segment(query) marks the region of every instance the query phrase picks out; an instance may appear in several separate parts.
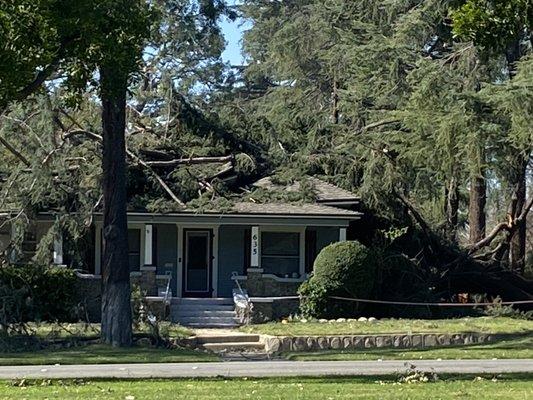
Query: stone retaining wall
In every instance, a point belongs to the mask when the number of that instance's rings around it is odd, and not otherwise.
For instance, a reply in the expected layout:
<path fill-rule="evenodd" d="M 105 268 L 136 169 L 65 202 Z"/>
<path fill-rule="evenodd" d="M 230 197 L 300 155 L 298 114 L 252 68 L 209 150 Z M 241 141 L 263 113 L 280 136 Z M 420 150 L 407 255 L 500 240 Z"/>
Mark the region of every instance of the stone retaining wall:
<path fill-rule="evenodd" d="M 304 352 L 324 350 L 347 350 L 381 348 L 406 348 L 410 349 L 417 348 L 442 347 L 454 345 L 463 345 L 492 342 L 497 339 L 496 335 L 483 334 L 477 333 L 466 333 L 462 334 L 417 334 L 403 335 L 399 334 L 389 335 L 355 335 L 333 336 L 312 336 L 282 337 L 262 335 L 261 340 L 265 345 L 265 349 L 268 353 L 291 352 Z"/>

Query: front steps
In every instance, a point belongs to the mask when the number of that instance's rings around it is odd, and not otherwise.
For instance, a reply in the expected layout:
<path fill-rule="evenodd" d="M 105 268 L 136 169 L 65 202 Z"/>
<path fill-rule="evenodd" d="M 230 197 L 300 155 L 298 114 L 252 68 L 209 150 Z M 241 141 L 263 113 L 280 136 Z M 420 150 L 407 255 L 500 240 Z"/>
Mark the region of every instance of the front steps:
<path fill-rule="evenodd" d="M 235 313 L 233 299 L 229 298 L 184 298 L 180 299 L 173 299 L 171 303 L 171 321 L 176 322 L 184 326 L 195 328 L 231 328 L 238 327 L 239 323 L 235 317 Z"/>
<path fill-rule="evenodd" d="M 193 338 L 194 343 L 194 347 L 206 350 L 218 354 L 226 361 L 251 360 L 262 360 L 270 358 L 265 350 L 265 346 L 261 339 L 260 335 L 235 333 L 223 333 L 201 334 Z"/>

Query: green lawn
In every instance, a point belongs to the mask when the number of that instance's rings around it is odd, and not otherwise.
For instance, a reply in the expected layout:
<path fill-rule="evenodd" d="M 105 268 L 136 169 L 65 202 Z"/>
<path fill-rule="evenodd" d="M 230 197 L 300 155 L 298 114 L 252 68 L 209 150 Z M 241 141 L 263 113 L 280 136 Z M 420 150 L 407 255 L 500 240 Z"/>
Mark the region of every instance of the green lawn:
<path fill-rule="evenodd" d="M 8 344 L 12 351 L 0 352 L 0 365 L 31 365 L 54 364 L 92 364 L 115 363 L 198 362 L 220 360 L 217 356 L 203 352 L 186 349 L 169 349 L 138 345 L 130 348 L 120 349 L 95 343 L 88 343 L 79 339 L 99 339 L 99 325 L 95 324 L 31 324 L 30 329 L 33 334 L 33 340 L 26 343 L 26 337 L 3 338 L 4 342 Z M 192 336 L 193 332 L 178 325 L 172 324 L 161 324 L 161 332 L 172 338 Z M 65 341 L 72 347 L 54 348 L 53 341 Z M 136 330 L 136 333 L 148 333 L 147 328 Z"/>
<path fill-rule="evenodd" d="M 417 333 L 462 333 L 467 332 L 521 334 L 529 332 L 533 333 L 533 321 L 508 318 L 478 317 L 476 318 L 469 318 L 438 320 L 383 319 L 373 323 L 363 322 L 320 323 L 316 321 L 279 323 L 279 322 L 247 326 L 240 329 L 245 332 L 265 334 L 279 336 L 322 335 L 344 335 L 396 333 L 400 334 Z"/>
<path fill-rule="evenodd" d="M 412 359 L 486 359 L 533 358 L 533 336 L 527 337 L 500 341 L 489 344 L 458 346 L 438 348 L 418 349 L 411 350 L 401 349 L 373 349 L 329 351 L 303 353 L 287 353 L 282 355 L 287 359 L 303 361 L 322 360 L 334 361 L 341 360 L 376 360 L 381 359 L 385 360 Z"/>
<path fill-rule="evenodd" d="M 10 353 L 0 353 L 0 365 L 32 365 L 55 364 L 89 364 L 122 363 L 197 362 L 220 361 L 217 356 L 204 352 L 186 349 L 168 349 L 136 346 L 129 348 L 123 348 L 119 349 L 99 344 L 92 344 L 83 346 L 61 349 L 47 349 L 35 351 Z"/>
<path fill-rule="evenodd" d="M 394 378 L 366 377 L 344 378 L 287 378 L 265 379 L 202 379 L 172 380 L 50 381 L 22 382 L 22 386 L 18 388 L 21 382 L 0 382 L 0 400 L 25 399 L 29 400 L 62 399 L 80 400 L 85 399 L 125 400 L 148 399 L 256 399 L 260 400 L 275 399 L 377 399 L 381 400 L 394 399 L 495 399 L 524 400 L 533 398 L 532 376 L 521 375 L 497 377 L 446 377 L 434 383 L 400 383 Z"/>
<path fill-rule="evenodd" d="M 49 323 L 28 323 L 29 331 L 35 336 L 45 340 L 47 339 L 70 338 L 76 337 L 81 338 L 99 337 L 100 333 L 100 324 L 70 323 L 55 324 Z M 193 335 L 192 331 L 184 327 L 177 324 L 172 324 L 167 322 L 163 322 L 159 324 L 161 332 L 173 338 L 178 337 L 185 337 Z M 144 326 L 135 330 L 135 333 L 148 333 L 148 326 Z"/>

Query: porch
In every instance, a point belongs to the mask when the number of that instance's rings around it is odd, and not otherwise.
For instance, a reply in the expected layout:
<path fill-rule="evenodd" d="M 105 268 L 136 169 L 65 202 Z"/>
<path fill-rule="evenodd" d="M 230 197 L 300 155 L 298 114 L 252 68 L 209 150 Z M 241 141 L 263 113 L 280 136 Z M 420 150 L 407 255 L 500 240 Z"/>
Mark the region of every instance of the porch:
<path fill-rule="evenodd" d="M 173 298 L 231 298 L 236 279 L 247 289 L 250 296 L 264 297 L 294 295 L 298 287 L 312 270 L 315 257 L 322 248 L 333 242 L 346 240 L 348 221 L 337 221 L 337 225 L 331 225 L 332 221 L 310 221 L 304 218 L 262 221 L 255 219 L 250 221 L 233 219 L 216 223 L 204 222 L 198 215 L 194 221 L 176 221 L 180 217 L 135 215 L 130 215 L 128 226 L 129 259 L 131 280 L 133 284 L 138 284 L 143 292 L 150 296 Z M 102 222 L 97 220 L 94 235 L 94 275 L 101 276 L 102 254 Z"/>

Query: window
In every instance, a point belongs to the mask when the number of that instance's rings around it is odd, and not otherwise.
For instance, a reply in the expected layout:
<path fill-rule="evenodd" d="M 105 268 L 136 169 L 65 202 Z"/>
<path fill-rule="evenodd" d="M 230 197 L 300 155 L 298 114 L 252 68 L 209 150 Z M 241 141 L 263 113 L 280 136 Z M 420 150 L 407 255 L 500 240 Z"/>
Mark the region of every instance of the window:
<path fill-rule="evenodd" d="M 269 273 L 284 277 L 292 277 L 297 274 L 299 277 L 300 269 L 300 234 L 297 232 L 262 232 L 261 237 L 261 266 L 265 273 Z"/>
<path fill-rule="evenodd" d="M 128 257 L 129 261 L 130 271 L 140 271 L 141 241 L 141 229 L 128 229 Z"/>

